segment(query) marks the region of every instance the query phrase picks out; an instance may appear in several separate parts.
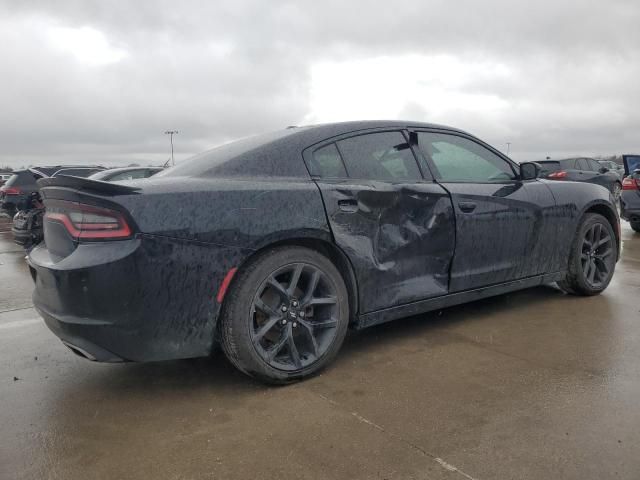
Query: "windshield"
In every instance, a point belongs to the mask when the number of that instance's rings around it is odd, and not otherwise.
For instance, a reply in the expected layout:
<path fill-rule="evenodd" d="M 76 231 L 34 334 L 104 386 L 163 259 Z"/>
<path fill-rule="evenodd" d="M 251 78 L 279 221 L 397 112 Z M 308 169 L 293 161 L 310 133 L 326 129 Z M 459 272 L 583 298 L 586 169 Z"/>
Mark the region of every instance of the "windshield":
<path fill-rule="evenodd" d="M 627 167 L 628 171 L 627 173 L 629 174 L 633 174 L 635 170 L 640 169 L 640 155 L 629 155 L 624 157 L 625 163 Z"/>

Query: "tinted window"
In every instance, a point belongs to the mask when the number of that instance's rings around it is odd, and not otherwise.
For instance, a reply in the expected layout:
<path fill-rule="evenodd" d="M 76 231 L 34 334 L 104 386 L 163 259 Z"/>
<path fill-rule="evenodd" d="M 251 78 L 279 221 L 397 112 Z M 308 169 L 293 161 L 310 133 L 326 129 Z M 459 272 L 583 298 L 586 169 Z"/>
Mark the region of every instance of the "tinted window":
<path fill-rule="evenodd" d="M 477 143 L 465 138 L 447 134 L 418 132 L 418 143 L 421 149 L 432 161 L 437 170 L 437 176 L 441 181 L 462 182 L 471 182 L 486 183 L 507 181 L 515 179 L 515 174 L 509 163 L 494 153 Z"/>
<path fill-rule="evenodd" d="M 253 152 L 264 151 L 270 144 L 275 143 L 295 133 L 297 129 L 290 129 L 273 132 L 250 137 L 222 145 L 185 160 L 170 168 L 164 170 L 156 175 L 169 177 L 214 175 L 219 171 L 223 171 L 227 168 L 233 170 L 233 164 L 238 163 L 238 169 L 246 167 L 238 159 Z M 271 169 L 267 163 L 272 160 L 267 156 L 260 159 L 264 165 L 261 171 L 252 172 L 242 171 L 246 174 L 263 174 Z M 277 161 L 286 165 L 288 164 L 278 159 Z M 302 163 L 300 167 L 304 170 Z"/>
<path fill-rule="evenodd" d="M 346 177 L 347 175 L 341 158 L 335 144 L 330 144 L 313 152 L 310 168 L 312 174 L 324 177 Z"/>
<path fill-rule="evenodd" d="M 349 138 L 338 142 L 339 149 L 343 156 L 348 174 L 351 178 L 380 180 L 389 181 L 418 180 L 422 178 L 413 154 L 405 138 L 401 132 L 382 132 Z"/>

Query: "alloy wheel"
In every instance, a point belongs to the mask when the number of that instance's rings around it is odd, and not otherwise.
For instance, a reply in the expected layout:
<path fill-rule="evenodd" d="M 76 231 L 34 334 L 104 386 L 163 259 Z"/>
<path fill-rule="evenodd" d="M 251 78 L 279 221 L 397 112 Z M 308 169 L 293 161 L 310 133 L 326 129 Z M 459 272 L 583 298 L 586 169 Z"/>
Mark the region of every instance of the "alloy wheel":
<path fill-rule="evenodd" d="M 250 332 L 252 344 L 263 361 L 275 368 L 288 371 L 299 370 L 316 362 L 330 347 L 337 333 L 338 321 L 338 309 L 337 290 L 325 273 L 316 266 L 306 263 L 295 263 L 282 267 L 274 272 L 263 282 L 253 300 L 250 316 L 251 327 Z"/>
<path fill-rule="evenodd" d="M 603 285 L 607 281 L 613 267 L 614 257 L 613 238 L 606 227 L 600 223 L 593 223 L 585 233 L 582 245 L 581 255 L 580 259 L 583 273 L 586 280 L 593 288 L 597 288 Z"/>

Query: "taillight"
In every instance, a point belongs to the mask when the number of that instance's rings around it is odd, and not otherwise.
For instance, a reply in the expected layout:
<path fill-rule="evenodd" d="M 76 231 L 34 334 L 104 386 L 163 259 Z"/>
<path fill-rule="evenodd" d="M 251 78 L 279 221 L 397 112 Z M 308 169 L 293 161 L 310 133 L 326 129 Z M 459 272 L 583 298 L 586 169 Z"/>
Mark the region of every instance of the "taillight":
<path fill-rule="evenodd" d="M 123 239 L 131 237 L 132 231 L 123 215 L 119 211 L 77 203 L 64 201 L 47 202 L 47 208 L 44 220 L 61 223 L 72 237 L 79 240 Z"/>
<path fill-rule="evenodd" d="M 547 178 L 556 179 L 565 179 L 567 176 L 568 175 L 566 171 L 559 171 L 551 173 L 550 173 Z"/>
<path fill-rule="evenodd" d="M 636 190 L 640 189 L 640 179 L 635 179 L 631 177 L 627 177 L 623 179 L 622 184 L 622 189 L 625 190 Z"/>
<path fill-rule="evenodd" d="M 7 195 L 18 195 L 22 194 L 22 190 L 15 187 L 4 186 L 0 187 L 0 192 L 2 192 L 6 194 Z"/>

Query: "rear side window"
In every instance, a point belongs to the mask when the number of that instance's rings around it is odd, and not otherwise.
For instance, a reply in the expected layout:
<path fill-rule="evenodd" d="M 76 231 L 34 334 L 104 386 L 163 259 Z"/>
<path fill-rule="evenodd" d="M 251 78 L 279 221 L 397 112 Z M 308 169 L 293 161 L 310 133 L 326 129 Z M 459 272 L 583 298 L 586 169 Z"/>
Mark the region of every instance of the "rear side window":
<path fill-rule="evenodd" d="M 515 173 L 508 162 L 496 154 L 479 144 L 469 139 L 455 135 L 436 133 L 418 132 L 418 145 L 426 156 L 431 159 L 437 171 L 438 178 L 445 182 L 498 183 L 515 179 Z"/>
<path fill-rule="evenodd" d="M 345 177 L 347 176 L 343 162 L 335 144 L 331 144 L 314 151 L 312 158 L 310 167 L 312 175 L 317 175 L 323 177 Z"/>
<path fill-rule="evenodd" d="M 342 154 L 348 175 L 352 178 L 388 181 L 414 181 L 422 179 L 416 160 L 402 132 L 381 132 L 354 137 L 339 141 L 338 146 Z"/>

